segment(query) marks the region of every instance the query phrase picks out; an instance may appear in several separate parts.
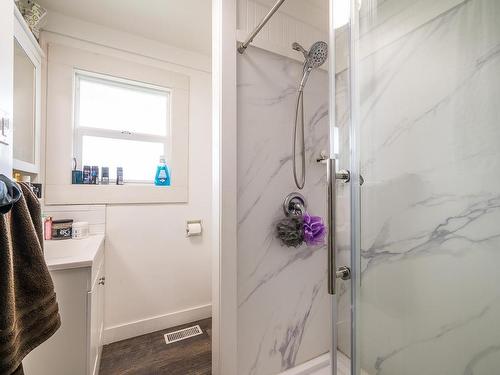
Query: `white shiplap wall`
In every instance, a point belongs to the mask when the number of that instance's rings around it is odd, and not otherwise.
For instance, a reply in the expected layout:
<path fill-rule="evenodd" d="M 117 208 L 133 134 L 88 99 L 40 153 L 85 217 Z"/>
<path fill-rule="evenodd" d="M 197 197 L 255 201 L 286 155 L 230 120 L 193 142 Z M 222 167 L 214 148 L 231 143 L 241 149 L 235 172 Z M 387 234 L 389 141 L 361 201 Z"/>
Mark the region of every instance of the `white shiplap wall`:
<path fill-rule="evenodd" d="M 43 206 L 43 214 L 47 216 L 52 216 L 53 220 L 73 219 L 76 222 L 89 222 L 89 234 L 105 234 L 106 218 L 106 209 L 104 205 L 61 205 L 59 206 Z"/>
<path fill-rule="evenodd" d="M 255 38 L 252 45 L 296 60 L 303 61 L 303 55 L 291 49 L 291 44 L 296 41 L 303 45 L 307 49 L 314 42 L 320 40 L 328 41 L 328 0 L 323 0 L 327 7 L 319 6 L 320 2 L 308 0 L 287 0 Z M 237 39 L 241 42 L 245 40 L 249 34 L 269 11 L 275 1 L 261 0 L 238 0 L 238 22 Z"/>

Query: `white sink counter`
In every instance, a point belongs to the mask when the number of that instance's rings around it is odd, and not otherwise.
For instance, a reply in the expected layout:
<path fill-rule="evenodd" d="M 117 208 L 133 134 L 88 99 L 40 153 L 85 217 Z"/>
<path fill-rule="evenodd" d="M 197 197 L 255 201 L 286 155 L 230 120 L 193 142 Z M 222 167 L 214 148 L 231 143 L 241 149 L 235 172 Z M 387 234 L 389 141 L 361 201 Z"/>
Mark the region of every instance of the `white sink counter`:
<path fill-rule="evenodd" d="M 90 235 L 89 237 L 82 239 L 58 240 L 50 240 L 44 242 L 44 254 L 45 260 L 50 271 L 86 267 L 91 267 L 96 261 L 102 257 L 104 239 L 104 235 L 101 234 L 97 235 Z"/>

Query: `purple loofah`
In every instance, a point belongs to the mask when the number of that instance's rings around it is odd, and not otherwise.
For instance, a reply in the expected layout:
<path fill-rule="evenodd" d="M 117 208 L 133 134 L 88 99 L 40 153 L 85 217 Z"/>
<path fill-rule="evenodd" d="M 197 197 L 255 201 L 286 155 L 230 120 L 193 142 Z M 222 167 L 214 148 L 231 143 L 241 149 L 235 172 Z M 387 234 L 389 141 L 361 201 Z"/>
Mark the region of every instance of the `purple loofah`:
<path fill-rule="evenodd" d="M 324 239 L 326 232 L 325 226 L 321 217 L 316 216 L 312 216 L 307 213 L 303 215 L 303 220 L 304 240 L 308 246 L 312 246 L 317 245 L 321 245 L 324 243 Z"/>

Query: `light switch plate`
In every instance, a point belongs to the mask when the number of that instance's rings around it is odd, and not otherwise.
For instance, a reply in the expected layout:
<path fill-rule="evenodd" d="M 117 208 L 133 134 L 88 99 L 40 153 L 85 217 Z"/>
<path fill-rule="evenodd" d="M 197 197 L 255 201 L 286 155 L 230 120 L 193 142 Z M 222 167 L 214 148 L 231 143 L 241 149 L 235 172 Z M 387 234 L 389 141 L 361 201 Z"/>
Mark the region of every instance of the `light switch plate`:
<path fill-rule="evenodd" d="M 8 114 L 4 111 L 0 110 L 0 143 L 7 145 L 9 144 L 9 138 L 11 130 L 11 122 Z"/>

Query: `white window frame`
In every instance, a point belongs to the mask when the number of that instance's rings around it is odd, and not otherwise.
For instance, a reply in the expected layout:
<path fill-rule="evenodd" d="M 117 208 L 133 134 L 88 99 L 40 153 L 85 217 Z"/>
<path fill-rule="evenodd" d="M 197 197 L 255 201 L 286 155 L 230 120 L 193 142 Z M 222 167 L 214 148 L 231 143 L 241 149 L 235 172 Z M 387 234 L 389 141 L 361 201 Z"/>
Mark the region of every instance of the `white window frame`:
<path fill-rule="evenodd" d="M 168 88 L 107 75 L 75 69 L 74 74 L 75 89 L 74 96 L 74 156 L 78 164 L 82 169 L 83 139 L 84 136 L 92 136 L 101 138 L 120 139 L 124 140 L 163 143 L 164 147 L 163 154 L 169 164 L 172 138 L 171 140 L 172 106 L 172 90 Z M 99 82 L 108 85 L 114 85 L 139 91 L 143 90 L 147 92 L 156 91 L 168 94 L 167 107 L 167 116 L 168 120 L 165 124 L 165 135 L 156 135 L 134 132 L 123 130 L 114 130 L 101 128 L 81 126 L 79 123 L 80 97 L 80 79 L 83 77 L 89 81 Z M 151 180 L 133 180 L 125 178 L 124 182 L 129 183 L 154 184 Z M 114 184 L 117 180 L 110 180 Z"/>
<path fill-rule="evenodd" d="M 45 187 L 44 200 L 46 205 L 57 204 L 137 204 L 160 203 L 185 203 L 189 201 L 189 137 L 190 99 L 190 76 L 181 73 L 166 63 L 92 44 L 76 42 L 71 45 L 65 42 L 49 41 L 44 44 L 47 57 L 47 67 L 45 75 L 46 90 L 45 143 L 44 174 Z M 171 186 L 166 187 L 152 184 L 134 183 L 99 185 L 72 184 L 71 175 L 75 153 L 75 117 L 74 113 L 75 93 L 75 70 L 98 73 L 106 77 L 119 77 L 127 81 L 144 83 L 171 90 L 170 130 L 166 157 L 172 172 Z"/>

